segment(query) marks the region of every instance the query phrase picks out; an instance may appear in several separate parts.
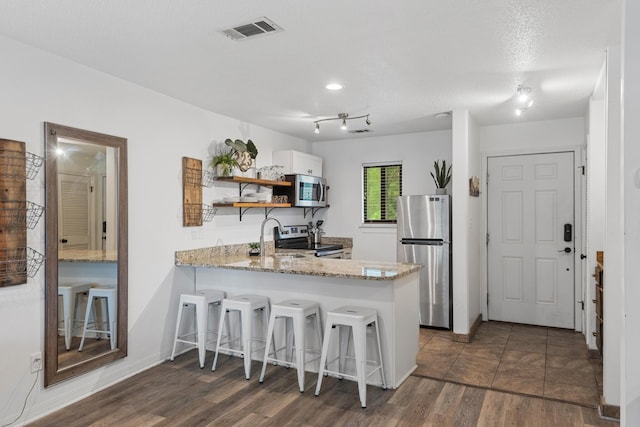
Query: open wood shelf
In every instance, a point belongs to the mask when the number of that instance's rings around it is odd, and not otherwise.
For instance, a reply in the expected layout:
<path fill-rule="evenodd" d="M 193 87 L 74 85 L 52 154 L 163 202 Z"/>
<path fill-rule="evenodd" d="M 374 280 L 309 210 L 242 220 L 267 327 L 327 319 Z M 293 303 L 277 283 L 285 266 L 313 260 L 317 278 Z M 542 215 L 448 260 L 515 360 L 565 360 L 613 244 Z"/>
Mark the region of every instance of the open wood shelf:
<path fill-rule="evenodd" d="M 221 181 L 234 183 L 245 184 L 253 184 L 265 186 L 292 186 L 291 182 L 285 181 L 277 181 L 261 179 L 236 176 L 230 177 L 217 177 L 216 180 Z"/>
<path fill-rule="evenodd" d="M 292 204 L 288 203 L 257 203 L 259 202 L 251 203 L 236 202 L 234 203 L 215 203 L 211 206 L 216 207 L 220 207 L 241 208 L 290 208 Z"/>

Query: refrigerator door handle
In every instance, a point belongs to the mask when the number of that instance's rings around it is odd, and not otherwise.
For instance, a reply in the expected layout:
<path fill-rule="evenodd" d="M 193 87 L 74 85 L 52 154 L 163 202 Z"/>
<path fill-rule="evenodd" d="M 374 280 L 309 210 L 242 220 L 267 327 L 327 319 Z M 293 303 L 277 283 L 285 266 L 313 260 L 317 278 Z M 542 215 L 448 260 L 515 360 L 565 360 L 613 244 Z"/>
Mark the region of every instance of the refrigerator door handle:
<path fill-rule="evenodd" d="M 445 245 L 443 244 L 447 243 L 442 240 L 435 240 L 415 239 L 408 239 L 404 238 L 400 240 L 400 243 L 404 245 L 421 245 L 440 246 Z"/>

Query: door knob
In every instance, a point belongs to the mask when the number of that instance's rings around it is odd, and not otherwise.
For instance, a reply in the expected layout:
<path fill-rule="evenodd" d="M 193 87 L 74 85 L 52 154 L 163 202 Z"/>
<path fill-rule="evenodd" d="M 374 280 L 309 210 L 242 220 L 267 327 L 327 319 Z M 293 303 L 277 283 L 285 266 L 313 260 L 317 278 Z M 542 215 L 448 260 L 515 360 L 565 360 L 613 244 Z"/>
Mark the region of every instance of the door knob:
<path fill-rule="evenodd" d="M 564 249 L 557 251 L 560 253 L 564 252 L 565 253 L 571 253 L 572 251 L 570 247 L 565 247 Z"/>
<path fill-rule="evenodd" d="M 61 243 L 63 243 L 63 244 L 68 242 L 68 240 L 66 239 L 61 239 Z"/>

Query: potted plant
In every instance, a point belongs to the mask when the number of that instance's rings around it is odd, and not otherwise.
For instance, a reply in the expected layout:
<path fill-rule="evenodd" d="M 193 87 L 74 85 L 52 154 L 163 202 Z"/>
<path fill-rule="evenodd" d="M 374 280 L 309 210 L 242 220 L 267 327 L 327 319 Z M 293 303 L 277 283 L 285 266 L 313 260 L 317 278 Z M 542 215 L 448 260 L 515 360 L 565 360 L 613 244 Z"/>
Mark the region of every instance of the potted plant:
<path fill-rule="evenodd" d="M 436 186 L 436 194 L 446 194 L 446 187 L 449 183 L 451 179 L 451 174 L 452 164 L 447 167 L 446 160 L 443 160 L 440 164 L 440 160 L 436 160 L 434 163 L 434 172 L 429 173 L 433 179 Z"/>
<path fill-rule="evenodd" d="M 253 167 L 255 166 L 255 162 L 258 152 L 257 148 L 253 142 L 249 139 L 246 143 L 239 139 L 233 140 L 229 138 L 225 140 L 225 144 L 233 150 L 239 169 L 243 175 Z"/>
<path fill-rule="evenodd" d="M 252 242 L 248 244 L 249 248 L 249 255 L 251 256 L 255 256 L 260 255 L 260 246 L 258 242 Z"/>
<path fill-rule="evenodd" d="M 222 149 L 218 149 L 215 154 L 212 158 L 211 165 L 216 171 L 216 175 L 219 177 L 223 177 L 232 176 L 232 172 L 233 168 L 238 166 L 238 163 L 235 157 L 235 153 L 233 149 L 226 150 Z"/>

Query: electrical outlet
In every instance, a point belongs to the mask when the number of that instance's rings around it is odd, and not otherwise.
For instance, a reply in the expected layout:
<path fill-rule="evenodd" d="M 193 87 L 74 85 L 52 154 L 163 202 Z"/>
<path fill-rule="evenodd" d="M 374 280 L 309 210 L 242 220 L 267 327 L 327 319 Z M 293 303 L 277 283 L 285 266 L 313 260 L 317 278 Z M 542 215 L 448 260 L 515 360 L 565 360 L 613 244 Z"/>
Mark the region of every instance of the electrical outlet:
<path fill-rule="evenodd" d="M 31 353 L 30 359 L 31 373 L 35 373 L 43 369 L 43 361 L 41 352 Z"/>

